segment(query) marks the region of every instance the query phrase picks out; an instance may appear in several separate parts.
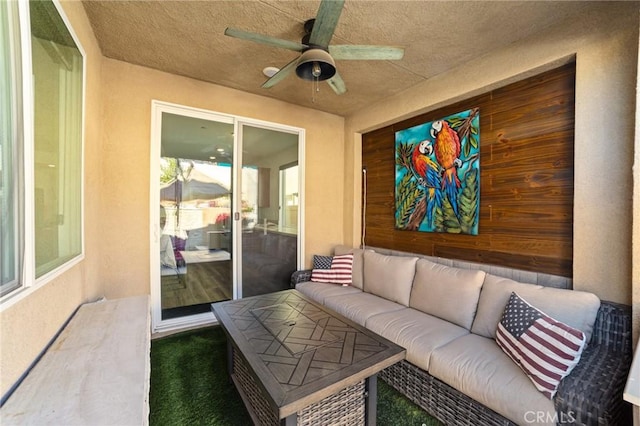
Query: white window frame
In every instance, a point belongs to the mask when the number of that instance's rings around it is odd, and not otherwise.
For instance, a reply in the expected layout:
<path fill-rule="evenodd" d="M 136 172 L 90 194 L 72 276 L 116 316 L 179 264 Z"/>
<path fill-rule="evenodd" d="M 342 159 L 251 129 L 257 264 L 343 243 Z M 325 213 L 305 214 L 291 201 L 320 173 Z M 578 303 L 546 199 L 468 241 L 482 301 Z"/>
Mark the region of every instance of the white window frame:
<path fill-rule="evenodd" d="M 11 116 L 11 137 L 22 138 L 23 119 L 22 114 L 22 102 L 21 51 L 20 41 L 21 37 L 19 31 L 21 27 L 19 20 L 18 3 L 6 2 L 4 6 L 7 14 L 7 31 L 9 35 L 8 45 L 11 58 L 9 66 L 9 79 L 13 83 L 9 89 L 12 99 L 9 107 L 12 113 L 5 112 Z M 15 250 L 13 269 L 14 278 L 10 285 L 10 289 L 6 294 L 13 292 L 21 287 L 21 268 L 23 261 L 21 252 L 22 248 L 23 236 L 21 223 L 24 215 L 22 195 L 12 189 L 13 215 L 12 223 L 14 238 L 12 246 L 3 249 Z M 21 169 L 23 154 L 17 147 L 12 145 L 11 150 L 11 157 L 13 179 L 15 179 L 14 188 L 20 184 L 23 173 Z M 16 33 L 18 40 L 15 39 Z"/>
<path fill-rule="evenodd" d="M 23 226 L 23 243 L 24 251 L 20 257 L 22 261 L 21 273 L 19 279 L 21 285 L 0 298 L 0 313 L 61 275 L 82 261 L 85 257 L 84 176 L 84 157 L 87 57 L 84 49 L 61 5 L 58 0 L 51 0 L 59 14 L 82 56 L 81 144 L 80 149 L 80 202 L 81 206 L 80 219 L 80 253 L 60 266 L 44 274 L 36 279 L 35 260 L 35 202 L 33 189 L 35 185 L 34 122 L 34 85 L 32 69 L 31 27 L 28 0 L 18 0 L 18 14 L 20 29 L 20 48 L 21 52 L 20 71 L 22 82 L 22 93 L 21 106 L 22 125 L 17 131 L 22 133 L 22 138 L 18 137 L 17 144 L 22 143 L 23 163 L 23 185 L 19 185 L 18 192 L 24 201 L 24 208 L 22 220 Z"/>

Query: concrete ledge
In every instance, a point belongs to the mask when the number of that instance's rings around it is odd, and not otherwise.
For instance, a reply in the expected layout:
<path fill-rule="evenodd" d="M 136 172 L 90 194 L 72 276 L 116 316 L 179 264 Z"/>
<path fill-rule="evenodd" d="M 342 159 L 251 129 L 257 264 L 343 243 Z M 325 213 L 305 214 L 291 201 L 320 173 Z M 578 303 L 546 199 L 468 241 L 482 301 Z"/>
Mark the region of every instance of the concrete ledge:
<path fill-rule="evenodd" d="M 0 411 L 0 424 L 5 425 L 137 425 L 147 425 L 149 410 L 148 400 L 150 373 L 150 320 L 148 295 L 93 303 L 82 305 L 64 330 L 7 401 Z"/>

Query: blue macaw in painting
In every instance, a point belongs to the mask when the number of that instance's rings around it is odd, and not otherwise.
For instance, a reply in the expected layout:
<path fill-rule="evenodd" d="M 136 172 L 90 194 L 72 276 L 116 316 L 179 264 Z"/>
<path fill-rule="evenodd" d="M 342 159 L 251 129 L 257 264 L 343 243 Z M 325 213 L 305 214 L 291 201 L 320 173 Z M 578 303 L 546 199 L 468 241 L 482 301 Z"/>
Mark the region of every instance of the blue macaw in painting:
<path fill-rule="evenodd" d="M 426 218 L 428 223 L 432 223 L 434 209 L 441 206 L 441 198 L 440 183 L 441 177 L 439 165 L 430 158 L 434 150 L 431 141 L 425 139 L 416 145 L 412 155 L 412 160 L 413 170 L 418 180 L 418 184 L 426 188 Z"/>

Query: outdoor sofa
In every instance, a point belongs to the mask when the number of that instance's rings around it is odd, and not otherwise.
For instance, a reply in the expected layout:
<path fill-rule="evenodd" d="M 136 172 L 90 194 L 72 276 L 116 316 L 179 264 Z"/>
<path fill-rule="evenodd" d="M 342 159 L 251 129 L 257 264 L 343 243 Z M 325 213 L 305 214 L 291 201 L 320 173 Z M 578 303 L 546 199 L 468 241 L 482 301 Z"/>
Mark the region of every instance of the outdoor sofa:
<path fill-rule="evenodd" d="M 364 250 L 338 246 L 334 255 L 353 254 L 352 282 L 349 286 L 312 280 L 312 270 L 298 271 L 292 275 L 291 285 L 307 296 L 407 349 L 407 359 L 383 371 L 379 377 L 445 424 L 463 425 L 561 424 L 608 425 L 626 424 L 627 407 L 621 398 L 631 362 L 631 315 L 629 306 L 600 301 L 594 294 L 570 290 L 572 280 L 556 276 L 375 248 Z M 511 307 L 512 292 L 547 315 L 582 332 L 586 343 L 576 366 L 560 383 L 556 393 L 550 398 L 536 388 L 533 382 L 496 342 L 496 332 L 508 303 Z M 331 256 L 314 256 L 315 268 L 330 268 Z"/>

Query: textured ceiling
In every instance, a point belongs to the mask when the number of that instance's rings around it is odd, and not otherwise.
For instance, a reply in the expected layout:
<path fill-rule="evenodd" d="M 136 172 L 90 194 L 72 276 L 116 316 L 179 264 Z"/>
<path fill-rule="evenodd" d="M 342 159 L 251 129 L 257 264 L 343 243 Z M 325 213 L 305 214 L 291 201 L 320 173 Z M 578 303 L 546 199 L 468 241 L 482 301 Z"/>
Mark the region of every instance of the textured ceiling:
<path fill-rule="evenodd" d="M 381 1 L 347 0 L 331 44 L 375 44 L 401 46 L 405 48 L 404 59 L 396 61 L 336 61 L 337 67 L 347 86 L 347 93 L 338 96 L 324 82 L 312 104 L 312 83 L 298 79 L 293 73 L 272 89 L 261 89 L 261 85 L 266 79 L 261 70 L 268 66 L 282 67 L 297 57 L 299 53 L 224 36 L 225 27 L 230 27 L 300 42 L 303 32 L 303 22 L 316 16 L 319 0 L 281 1 L 265 0 L 243 1 L 104 1 L 84 0 L 83 4 L 103 53 L 107 57 L 237 89 L 344 116 L 406 89 L 422 81 L 491 51 L 540 31 L 557 21 L 603 10 L 598 2 L 512 1 Z"/>

